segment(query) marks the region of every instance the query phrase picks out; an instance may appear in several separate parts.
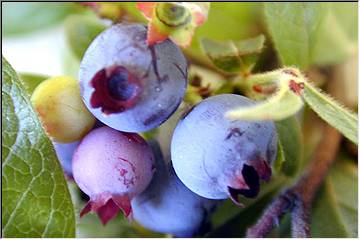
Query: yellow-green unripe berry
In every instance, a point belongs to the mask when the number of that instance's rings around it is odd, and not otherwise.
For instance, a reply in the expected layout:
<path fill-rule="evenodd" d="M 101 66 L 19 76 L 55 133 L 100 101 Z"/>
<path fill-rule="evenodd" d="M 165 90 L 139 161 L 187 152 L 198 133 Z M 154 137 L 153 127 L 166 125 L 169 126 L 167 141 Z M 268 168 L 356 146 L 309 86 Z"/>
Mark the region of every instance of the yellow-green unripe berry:
<path fill-rule="evenodd" d="M 54 77 L 47 80 L 38 85 L 31 97 L 31 101 L 41 120 L 43 126 L 50 137 L 57 142 L 66 143 L 79 140 L 92 129 L 95 122 L 95 119 L 85 106 L 80 95 L 80 90 L 78 82 L 71 77 L 65 76 L 60 76 L 58 77 Z"/>

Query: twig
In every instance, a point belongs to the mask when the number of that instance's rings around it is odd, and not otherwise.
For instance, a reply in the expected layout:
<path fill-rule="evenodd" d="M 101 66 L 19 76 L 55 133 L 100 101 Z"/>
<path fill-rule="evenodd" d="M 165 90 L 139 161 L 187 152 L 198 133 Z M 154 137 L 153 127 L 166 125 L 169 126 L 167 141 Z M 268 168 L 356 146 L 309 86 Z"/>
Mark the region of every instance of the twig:
<path fill-rule="evenodd" d="M 282 194 L 274 201 L 268 206 L 261 218 L 258 222 L 254 227 L 248 229 L 247 233 L 247 237 L 250 238 L 259 237 L 263 237 L 267 235 L 273 228 L 279 225 L 279 218 L 291 208 L 291 204 L 292 200 L 290 195 L 286 194 Z"/>
<path fill-rule="evenodd" d="M 297 197 L 294 200 L 294 207 L 291 214 L 292 223 L 291 221 L 292 231 L 292 237 L 299 238 L 301 238 L 310 237 L 309 218 L 309 208 L 305 207 L 303 202 Z"/>
<path fill-rule="evenodd" d="M 293 186 L 276 198 L 265 211 L 257 223 L 248 229 L 247 233 L 247 237 L 265 237 L 276 225 L 282 215 L 287 212 L 291 211 L 292 215 L 292 237 L 310 237 L 309 216 L 311 205 L 316 193 L 321 185 L 330 167 L 334 161 L 342 138 L 339 132 L 330 126 L 326 124 L 322 139 L 310 163 L 301 179 Z M 341 98 L 341 95 L 330 85 L 329 91 L 334 97 Z M 334 81 L 336 79 L 330 79 Z"/>
<path fill-rule="evenodd" d="M 311 203 L 329 168 L 335 158 L 341 140 L 341 136 L 335 129 L 328 125 L 325 128 L 323 138 L 319 145 L 311 163 L 305 172 L 305 174 L 297 184 L 282 194 L 267 208 L 262 216 L 254 226 L 249 228 L 247 232 L 247 237 L 264 237 L 276 226 L 279 219 L 283 214 L 289 211 L 294 211 L 293 214 L 292 225 L 293 235 L 298 235 L 302 237 L 309 237 L 308 214 Z"/>

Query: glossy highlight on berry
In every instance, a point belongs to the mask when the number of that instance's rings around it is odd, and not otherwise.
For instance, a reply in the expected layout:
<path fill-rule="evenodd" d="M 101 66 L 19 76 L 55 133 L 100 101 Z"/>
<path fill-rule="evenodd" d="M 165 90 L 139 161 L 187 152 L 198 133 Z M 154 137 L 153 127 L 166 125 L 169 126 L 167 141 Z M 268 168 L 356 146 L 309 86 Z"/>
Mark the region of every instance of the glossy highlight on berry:
<path fill-rule="evenodd" d="M 105 124 L 117 130 L 128 132 L 142 132 L 155 128 L 168 119 L 181 103 L 186 89 L 187 79 L 187 62 L 180 49 L 169 40 L 150 46 L 146 42 L 147 28 L 140 24 L 116 24 L 104 31 L 91 43 L 84 56 L 81 63 L 79 75 L 82 96 L 85 103 L 94 116 Z"/>

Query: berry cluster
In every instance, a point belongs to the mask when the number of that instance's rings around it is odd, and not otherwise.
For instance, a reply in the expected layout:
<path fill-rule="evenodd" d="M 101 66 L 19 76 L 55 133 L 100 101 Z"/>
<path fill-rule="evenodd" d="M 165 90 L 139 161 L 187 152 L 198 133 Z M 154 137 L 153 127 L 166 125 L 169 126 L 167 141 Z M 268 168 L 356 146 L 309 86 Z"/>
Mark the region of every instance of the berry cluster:
<path fill-rule="evenodd" d="M 187 83 L 187 62 L 180 49 L 169 40 L 149 46 L 146 41 L 147 31 L 145 26 L 138 24 L 117 24 L 107 29 L 94 40 L 87 50 L 82 60 L 79 75 L 79 82 L 69 77 L 60 77 L 48 79 L 40 84 L 32 95 L 32 102 L 41 119 L 44 128 L 54 143 L 55 150 L 67 176 L 74 179 L 81 190 L 88 195 L 90 199 L 81 212 L 81 216 L 91 211 L 96 212 L 104 225 L 120 211 L 126 216 L 130 216 L 145 227 L 158 232 L 169 233 L 182 237 L 192 236 L 205 232 L 209 224 L 209 218 L 221 199 L 231 198 L 235 203 L 241 205 L 238 194 L 249 198 L 257 197 L 260 187 L 260 180 L 268 181 L 271 176 L 271 165 L 276 157 L 277 147 L 277 136 L 274 123 L 270 121 L 257 122 L 243 121 L 231 121 L 224 116 L 226 112 L 237 107 L 253 105 L 253 101 L 239 95 L 225 94 L 210 97 L 197 104 L 178 121 L 171 140 L 171 159 L 164 159 L 158 144 L 153 140 L 146 141 L 138 133 L 156 128 L 171 116 L 183 100 Z"/>

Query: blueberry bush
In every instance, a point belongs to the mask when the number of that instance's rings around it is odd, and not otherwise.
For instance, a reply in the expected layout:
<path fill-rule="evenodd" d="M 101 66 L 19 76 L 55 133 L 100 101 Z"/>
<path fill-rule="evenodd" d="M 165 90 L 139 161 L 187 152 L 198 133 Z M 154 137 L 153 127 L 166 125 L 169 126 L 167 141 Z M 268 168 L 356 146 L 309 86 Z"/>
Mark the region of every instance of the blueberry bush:
<path fill-rule="evenodd" d="M 2 4 L 2 39 L 5 43 L 21 42 L 21 49 L 31 49 L 35 34 L 40 40 L 52 31 L 61 34 L 65 49 L 54 49 L 52 57 L 62 66 L 60 74 L 49 75 L 47 71 L 23 71 L 6 43 L 2 58 L 2 237 L 334 237 L 358 237 L 358 173 L 357 169 L 358 119 L 358 28 L 357 3 L 295 2 L 272 3 L 246 2 L 6 2 Z M 24 51 L 23 57 L 37 63 L 42 53 L 31 55 Z M 52 59 L 42 61 L 42 69 L 52 69 Z"/>

